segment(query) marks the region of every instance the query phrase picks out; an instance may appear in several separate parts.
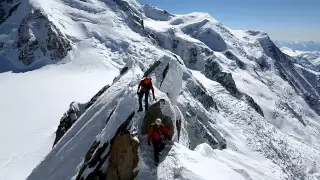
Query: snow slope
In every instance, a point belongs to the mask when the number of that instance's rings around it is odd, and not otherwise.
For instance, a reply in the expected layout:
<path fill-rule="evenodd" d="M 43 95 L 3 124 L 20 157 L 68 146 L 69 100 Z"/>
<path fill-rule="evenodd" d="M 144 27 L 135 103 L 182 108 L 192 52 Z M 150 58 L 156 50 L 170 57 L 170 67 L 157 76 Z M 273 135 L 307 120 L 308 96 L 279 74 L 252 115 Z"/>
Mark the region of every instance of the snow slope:
<path fill-rule="evenodd" d="M 220 179 L 307 179 L 314 180 L 320 178 L 320 105 L 320 81 L 319 74 L 300 65 L 292 58 L 282 53 L 264 32 L 232 30 L 205 13 L 192 13 L 184 15 L 173 14 L 149 5 L 141 5 L 134 0 L 99 1 L 95 0 L 53 0 L 49 2 L 42 0 L 23 1 L 17 9 L 0 27 L 7 30 L 21 22 L 24 15 L 35 9 L 40 9 L 45 16 L 44 21 L 49 23 L 51 30 L 59 35 L 55 42 L 63 46 L 69 43 L 72 49 L 68 51 L 66 56 L 57 61 L 42 52 L 40 47 L 45 48 L 51 47 L 49 43 L 30 50 L 27 57 L 31 63 L 25 64 L 13 52 L 23 53 L 26 49 L 11 49 L 10 43 L 16 41 L 16 32 L 7 31 L 3 37 L 12 39 L 3 46 L 5 55 L 1 62 L 8 65 L 2 71 L 13 71 L 0 74 L 4 77 L 11 77 L 12 81 L 0 84 L 6 97 L 11 88 L 6 85 L 18 86 L 16 81 L 27 82 L 36 79 L 40 87 L 47 87 L 40 92 L 48 97 L 29 107 L 36 108 L 36 112 L 45 112 L 41 116 L 35 113 L 30 114 L 31 124 L 42 130 L 32 133 L 33 127 L 24 131 L 31 137 L 39 140 L 33 144 L 25 143 L 21 137 L 22 145 L 29 144 L 28 153 L 34 153 L 40 146 L 42 154 L 34 154 L 33 163 L 37 163 L 49 149 L 49 144 L 52 143 L 53 128 L 72 100 L 84 102 L 106 84 L 112 85 L 77 120 L 43 160 L 28 176 L 27 180 L 66 180 L 89 179 L 95 177 L 106 179 L 111 166 L 109 156 L 116 138 L 127 133 L 140 140 L 138 172 L 135 179 L 210 179 L 214 176 Z M 143 128 L 146 124 L 144 113 L 135 113 L 137 106 L 136 90 L 138 82 L 145 75 L 150 75 L 153 80 L 158 101 L 151 102 L 152 106 L 160 105 L 161 116 L 166 117 L 172 123 L 174 144 L 169 142 L 161 157 L 158 167 L 153 166 L 152 148 L 147 146 Z M 22 169 L 27 174 L 29 165 L 20 161 L 15 165 L 4 163 L 2 170 L 6 179 L 20 179 L 26 177 L 23 173 L 17 178 L 15 171 Z M 60 89 L 66 94 L 58 93 L 52 96 L 56 90 L 47 85 L 49 74 L 52 82 L 58 81 L 69 90 Z M 53 102 L 60 108 L 50 108 L 50 115 L 45 106 L 38 105 L 43 100 Z M 4 117 L 16 122 L 20 116 L 14 116 L 7 113 Z M 28 50 L 34 39 L 28 38 L 28 42 L 22 46 Z M 48 42 L 40 36 L 31 36 L 43 43 Z M 38 32 L 34 26 L 26 26 L 31 32 Z M 40 97 L 33 90 L 29 95 L 33 98 Z M 128 70 L 117 76 L 120 69 L 124 67 Z M 20 101 L 19 96 L 15 96 L 13 102 Z M 46 137 L 41 142 L 36 136 Z M 7 111 L 11 111 L 14 107 L 10 104 Z M 50 123 L 41 123 L 48 118 Z M 14 72 L 26 72 L 22 74 L 14 74 Z M 6 105 L 13 100 L 7 99 Z M 16 143 L 10 148 L 17 148 Z M 27 109 L 23 114 L 33 110 Z"/>

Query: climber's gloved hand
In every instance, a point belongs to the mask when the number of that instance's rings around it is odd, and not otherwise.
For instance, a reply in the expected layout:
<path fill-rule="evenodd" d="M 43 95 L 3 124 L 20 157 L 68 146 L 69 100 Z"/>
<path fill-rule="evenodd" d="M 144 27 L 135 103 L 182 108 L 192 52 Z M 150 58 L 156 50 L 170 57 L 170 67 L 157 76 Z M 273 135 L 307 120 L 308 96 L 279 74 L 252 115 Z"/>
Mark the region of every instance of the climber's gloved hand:
<path fill-rule="evenodd" d="M 172 136 L 169 136 L 168 139 L 170 141 L 172 141 Z"/>
<path fill-rule="evenodd" d="M 152 145 L 151 144 L 149 140 L 148 142 L 148 146 Z"/>

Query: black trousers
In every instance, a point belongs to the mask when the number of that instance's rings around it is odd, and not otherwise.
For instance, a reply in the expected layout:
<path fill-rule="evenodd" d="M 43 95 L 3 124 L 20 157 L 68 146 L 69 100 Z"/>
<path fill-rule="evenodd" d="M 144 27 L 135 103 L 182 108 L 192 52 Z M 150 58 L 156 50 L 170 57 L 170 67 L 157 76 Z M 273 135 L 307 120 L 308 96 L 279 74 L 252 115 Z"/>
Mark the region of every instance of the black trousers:
<path fill-rule="evenodd" d="M 159 152 L 160 152 L 165 148 L 165 144 L 164 144 L 163 140 L 160 140 L 156 141 L 152 140 L 152 143 L 154 147 L 154 157 L 156 162 L 159 162 Z"/>
<path fill-rule="evenodd" d="M 145 109 L 149 108 L 148 107 L 148 101 L 149 95 L 149 91 L 145 92 L 141 91 L 138 93 L 139 101 L 139 109 L 142 109 L 142 101 L 144 95 L 145 97 Z"/>

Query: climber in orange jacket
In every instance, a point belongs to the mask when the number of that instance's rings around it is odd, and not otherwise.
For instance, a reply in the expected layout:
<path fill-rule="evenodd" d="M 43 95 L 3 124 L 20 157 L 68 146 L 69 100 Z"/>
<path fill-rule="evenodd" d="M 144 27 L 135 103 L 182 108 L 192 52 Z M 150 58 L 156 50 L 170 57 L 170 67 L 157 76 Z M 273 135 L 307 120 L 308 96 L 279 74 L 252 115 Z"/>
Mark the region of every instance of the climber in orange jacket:
<path fill-rule="evenodd" d="M 137 92 L 139 99 L 139 108 L 138 112 L 143 111 L 142 106 L 142 99 L 144 95 L 145 97 L 145 110 L 149 109 L 148 108 L 148 101 L 149 93 L 150 89 L 152 92 L 153 98 L 155 101 L 154 89 L 152 84 L 151 79 L 150 77 L 147 77 L 140 81 L 137 91 Z"/>
<path fill-rule="evenodd" d="M 159 161 L 159 153 L 165 148 L 164 139 L 165 135 L 170 141 L 171 139 L 171 138 L 167 129 L 163 123 L 162 125 L 162 122 L 160 118 L 157 118 L 155 122 L 155 123 L 152 124 L 148 134 L 148 143 L 149 147 L 151 144 L 150 142 L 151 140 L 154 147 L 154 157 L 157 164 Z"/>

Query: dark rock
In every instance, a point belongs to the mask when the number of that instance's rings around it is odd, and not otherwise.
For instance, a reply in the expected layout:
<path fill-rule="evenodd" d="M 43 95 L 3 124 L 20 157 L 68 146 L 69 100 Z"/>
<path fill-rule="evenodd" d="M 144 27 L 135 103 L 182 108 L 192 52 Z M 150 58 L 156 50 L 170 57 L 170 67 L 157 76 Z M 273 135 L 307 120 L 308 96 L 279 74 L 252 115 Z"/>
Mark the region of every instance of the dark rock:
<path fill-rule="evenodd" d="M 120 74 L 121 75 L 122 75 L 127 72 L 129 68 L 127 67 L 125 67 L 121 69 Z"/>
<path fill-rule="evenodd" d="M 306 101 L 311 108 L 319 115 L 320 115 L 320 99 L 316 96 L 309 93 L 305 93 L 303 96 Z"/>
<path fill-rule="evenodd" d="M 262 116 L 264 116 L 264 114 L 261 108 L 253 99 L 253 98 L 246 94 L 245 95 L 246 100 L 251 107 L 255 109 L 256 113 L 257 112 Z"/>
<path fill-rule="evenodd" d="M 151 65 L 150 66 L 145 72 L 143 77 L 146 77 L 156 69 L 161 63 L 160 61 L 156 61 Z"/>
<path fill-rule="evenodd" d="M 111 85 L 107 85 L 103 87 L 98 93 L 93 96 L 93 98 L 91 98 L 89 102 L 85 104 L 85 110 L 87 110 L 91 105 L 95 103 L 100 96 L 105 92 L 106 92 L 106 91 L 110 86 Z"/>
<path fill-rule="evenodd" d="M 48 56 L 55 62 L 56 62 L 64 58 L 67 54 L 71 47 L 70 43 L 64 35 L 60 31 L 47 17 L 41 10 L 37 9 L 33 11 L 27 16 L 23 19 L 18 30 L 18 39 L 16 45 L 20 52 L 19 55 L 19 61 L 25 65 L 30 65 L 41 58 Z M 31 31 L 34 34 L 30 34 Z"/>
<path fill-rule="evenodd" d="M 179 41 L 180 40 L 173 40 L 172 49 L 176 49 L 178 47 Z"/>
<path fill-rule="evenodd" d="M 257 111 L 260 115 L 264 116 L 263 113 L 263 112 L 259 105 L 249 96 L 245 94 L 240 92 L 237 88 L 235 83 L 232 77 L 231 73 L 226 73 L 221 71 L 219 64 L 211 59 L 210 59 L 208 60 L 207 60 L 205 65 L 205 69 L 203 72 L 203 73 L 206 77 L 210 79 L 218 82 L 228 90 L 231 94 L 232 95 L 239 99 L 245 96 L 245 98 L 249 105 Z"/>
<path fill-rule="evenodd" d="M 164 70 L 162 74 L 162 80 L 160 84 L 160 88 L 166 76 L 169 69 L 169 63 L 168 63 Z"/>
<path fill-rule="evenodd" d="M 192 96 L 198 100 L 203 105 L 205 109 L 209 110 L 212 107 L 218 110 L 216 103 L 213 99 L 205 89 L 199 82 L 197 83 L 191 80 L 189 80 L 187 84 L 188 89 Z"/>
<path fill-rule="evenodd" d="M 61 119 L 56 132 L 56 137 L 53 146 L 58 142 L 71 127 L 76 121 L 83 113 L 84 111 L 84 106 L 79 103 L 72 102 L 69 107 L 68 111 L 65 113 Z"/>
<path fill-rule="evenodd" d="M 255 61 L 257 62 L 259 66 L 262 71 L 269 70 L 270 69 L 270 65 L 268 63 L 266 59 L 266 57 L 262 56 L 264 57 L 261 57 Z"/>
<path fill-rule="evenodd" d="M 245 63 L 244 63 L 236 56 L 231 52 L 230 51 L 226 51 L 225 53 L 224 51 L 224 54 L 227 58 L 232 60 L 236 62 L 236 63 L 240 69 L 245 69 Z"/>
<path fill-rule="evenodd" d="M 111 86 L 107 85 L 101 89 L 90 101 L 85 104 L 83 104 L 72 102 L 68 110 L 63 116 L 60 121 L 60 123 L 58 127 L 56 133 L 56 137 L 53 146 L 58 142 L 71 127 L 77 120 L 87 109 L 91 107 L 91 105 L 95 103 L 100 96 Z"/>
<path fill-rule="evenodd" d="M 130 134 L 124 134 L 116 137 L 113 143 L 111 151 L 109 157 L 109 161 L 106 180 L 132 180 L 137 176 L 139 169 L 138 171 L 139 153 L 138 154 L 139 142 L 137 138 L 138 137 L 131 137 Z"/>
<path fill-rule="evenodd" d="M 143 121 L 143 124 L 141 132 L 143 134 L 147 134 L 149 131 L 152 123 L 154 123 L 157 118 L 159 118 L 163 121 L 162 122 L 167 128 L 169 132 L 169 134 L 171 137 L 174 133 L 174 127 L 172 119 L 168 116 L 163 115 L 160 104 L 163 103 L 164 103 L 165 105 L 166 101 L 162 99 L 156 103 L 150 106 L 147 111 Z"/>
<path fill-rule="evenodd" d="M 139 139 L 135 136 L 132 137 L 127 130 L 129 124 L 133 117 L 135 113 L 133 112 L 127 119 L 118 129 L 114 137 L 109 141 L 103 143 L 101 142 L 94 142 L 93 144 L 86 154 L 84 161 L 76 177 L 76 180 L 93 180 L 118 179 L 122 179 L 133 178 L 137 175 L 139 170 L 137 167 L 139 159 L 138 153 L 139 143 Z M 86 178 L 83 172 L 86 171 L 90 172 Z M 105 165 L 108 158 L 109 158 L 109 162 L 107 167 L 102 165 Z"/>
<path fill-rule="evenodd" d="M 197 55 L 198 57 L 197 49 L 195 48 L 191 48 L 190 51 L 190 58 L 189 63 L 192 64 L 196 63 L 197 61 Z"/>
<path fill-rule="evenodd" d="M 174 54 L 172 55 L 175 57 L 179 64 L 183 65 L 182 61 L 181 63 L 180 61 L 176 55 Z"/>
<path fill-rule="evenodd" d="M 177 129 L 178 141 L 180 138 L 181 130 L 181 126 L 182 122 L 180 118 L 179 120 L 176 121 L 176 125 Z"/>
<path fill-rule="evenodd" d="M 205 71 L 204 69 L 203 73 L 206 77 L 210 79 L 218 82 L 228 90 L 233 96 L 240 97 L 241 93 L 239 92 L 233 79 L 231 73 L 222 72 L 222 71 L 220 68 L 219 64 L 212 59 L 208 59 L 206 62 L 205 67 Z"/>

